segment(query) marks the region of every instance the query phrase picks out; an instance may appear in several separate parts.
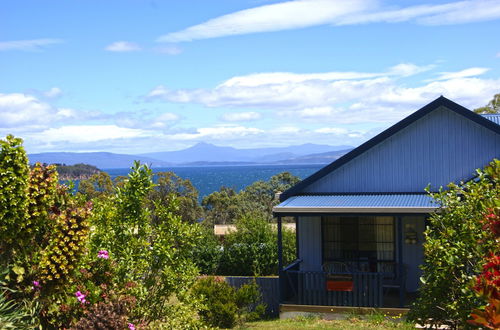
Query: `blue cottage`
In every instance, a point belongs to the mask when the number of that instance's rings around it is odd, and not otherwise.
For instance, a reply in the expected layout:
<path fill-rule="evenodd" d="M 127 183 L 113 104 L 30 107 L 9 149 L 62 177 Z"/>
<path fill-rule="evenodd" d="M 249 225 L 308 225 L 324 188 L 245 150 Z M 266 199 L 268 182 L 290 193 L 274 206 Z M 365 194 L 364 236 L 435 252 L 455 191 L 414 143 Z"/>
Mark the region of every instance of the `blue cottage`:
<path fill-rule="evenodd" d="M 273 211 L 278 220 L 278 238 L 281 304 L 371 307 L 404 306 L 406 297 L 412 297 L 419 287 L 420 265 L 423 261 L 423 234 L 428 216 L 438 207 L 424 190 L 428 185 L 433 192 L 452 182 L 466 181 L 474 178 L 476 169 L 484 167 L 495 158 L 500 158 L 500 115 L 479 115 L 445 98 L 440 97 L 281 194 L 279 203 Z M 281 249 L 281 217 L 294 217 L 296 222 L 297 260 L 290 265 L 283 265 Z"/>

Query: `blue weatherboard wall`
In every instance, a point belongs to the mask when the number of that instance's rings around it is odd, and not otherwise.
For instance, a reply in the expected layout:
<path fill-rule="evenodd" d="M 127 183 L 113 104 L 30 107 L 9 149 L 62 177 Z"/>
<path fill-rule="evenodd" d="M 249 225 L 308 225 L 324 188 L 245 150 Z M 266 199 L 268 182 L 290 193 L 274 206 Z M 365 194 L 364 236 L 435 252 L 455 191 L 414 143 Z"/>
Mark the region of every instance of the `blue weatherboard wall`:
<path fill-rule="evenodd" d="M 494 158 L 500 158 L 500 134 L 494 132 L 442 106 L 417 120 L 390 137 L 376 145 L 320 179 L 301 189 L 300 193 L 339 193 L 388 192 L 422 192 L 428 184 L 432 183 L 432 190 L 436 190 L 441 186 L 445 186 L 450 182 L 456 182 L 469 179 L 475 174 L 474 170 L 485 166 Z"/>

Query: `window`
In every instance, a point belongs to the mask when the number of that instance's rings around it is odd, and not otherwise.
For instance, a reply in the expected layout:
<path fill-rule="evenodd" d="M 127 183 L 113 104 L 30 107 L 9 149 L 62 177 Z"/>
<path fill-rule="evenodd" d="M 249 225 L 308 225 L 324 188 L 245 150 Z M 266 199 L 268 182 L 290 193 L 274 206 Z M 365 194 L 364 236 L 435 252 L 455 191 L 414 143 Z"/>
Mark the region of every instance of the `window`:
<path fill-rule="evenodd" d="M 382 271 L 382 268 L 386 268 L 388 263 L 394 263 L 395 257 L 395 229 L 393 217 L 375 216 L 328 216 L 322 218 L 323 232 L 323 262 L 334 261 L 341 261 L 354 266 L 363 271 Z"/>

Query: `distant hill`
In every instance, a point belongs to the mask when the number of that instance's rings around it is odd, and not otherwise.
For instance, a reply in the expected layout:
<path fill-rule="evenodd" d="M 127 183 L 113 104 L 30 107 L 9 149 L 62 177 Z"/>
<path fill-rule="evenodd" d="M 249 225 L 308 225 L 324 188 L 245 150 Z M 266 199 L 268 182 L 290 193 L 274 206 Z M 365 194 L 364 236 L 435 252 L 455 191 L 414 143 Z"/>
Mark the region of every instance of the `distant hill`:
<path fill-rule="evenodd" d="M 276 163 L 285 164 L 327 164 L 332 162 L 339 158 L 345 154 L 352 150 L 352 148 L 349 149 L 334 151 L 324 153 L 312 154 L 298 157 L 284 160 L 283 161 L 279 161 Z"/>
<path fill-rule="evenodd" d="M 70 152 L 58 152 L 30 154 L 29 159 L 31 163 L 39 162 L 51 164 L 57 163 L 71 165 L 80 163 L 89 164 L 102 169 L 119 168 L 127 168 L 132 166 L 135 159 L 143 163 L 149 164 L 153 167 L 191 166 L 232 165 L 275 164 L 328 164 L 353 148 L 349 146 L 335 146 L 308 144 L 287 147 L 269 148 L 239 149 L 231 147 L 221 147 L 206 143 L 199 143 L 191 147 L 183 150 L 167 152 L 150 153 L 138 155 L 130 155 L 105 152 L 74 153 Z"/>
<path fill-rule="evenodd" d="M 238 149 L 231 147 L 222 147 L 207 143 L 200 143 L 183 150 L 175 151 L 150 153 L 140 154 L 143 156 L 149 157 L 176 164 L 199 162 L 238 162 L 269 163 L 294 158 L 311 154 L 330 152 L 348 149 L 352 149 L 352 146 L 335 146 L 311 144 L 307 144 L 285 147 L 242 149 Z"/>
<path fill-rule="evenodd" d="M 87 179 L 91 177 L 91 176 L 100 172 L 98 168 L 92 165 L 84 164 L 67 165 L 65 164 L 56 164 L 56 169 L 59 175 L 59 179 L 64 180 L 76 180 Z"/>
<path fill-rule="evenodd" d="M 150 164 L 154 167 L 161 167 L 170 166 L 171 164 L 163 161 L 143 156 L 120 154 L 105 152 L 73 153 L 75 152 L 52 152 L 48 153 L 28 154 L 30 163 L 41 162 L 41 163 L 54 164 L 58 163 L 60 164 L 73 165 L 81 163 L 92 165 L 102 169 L 111 168 L 127 168 L 133 165 L 134 160 L 138 160 L 142 163 Z"/>

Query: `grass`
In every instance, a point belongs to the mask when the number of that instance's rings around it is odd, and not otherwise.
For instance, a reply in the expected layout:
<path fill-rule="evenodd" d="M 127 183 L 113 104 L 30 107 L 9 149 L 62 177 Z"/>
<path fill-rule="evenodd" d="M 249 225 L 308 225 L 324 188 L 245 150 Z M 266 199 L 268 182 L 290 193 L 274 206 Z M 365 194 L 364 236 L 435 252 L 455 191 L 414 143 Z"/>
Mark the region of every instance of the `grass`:
<path fill-rule="evenodd" d="M 323 320 L 313 315 L 305 317 L 298 317 L 293 319 L 260 321 L 256 322 L 249 322 L 240 328 L 243 329 L 292 329 L 340 329 L 338 330 L 347 329 L 414 329 L 414 325 L 404 322 L 395 322 L 380 314 L 374 314 L 362 319 L 357 316 L 352 316 L 344 320 Z"/>

